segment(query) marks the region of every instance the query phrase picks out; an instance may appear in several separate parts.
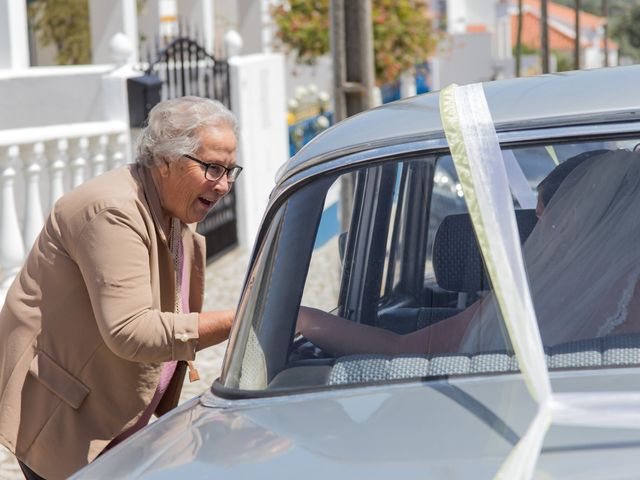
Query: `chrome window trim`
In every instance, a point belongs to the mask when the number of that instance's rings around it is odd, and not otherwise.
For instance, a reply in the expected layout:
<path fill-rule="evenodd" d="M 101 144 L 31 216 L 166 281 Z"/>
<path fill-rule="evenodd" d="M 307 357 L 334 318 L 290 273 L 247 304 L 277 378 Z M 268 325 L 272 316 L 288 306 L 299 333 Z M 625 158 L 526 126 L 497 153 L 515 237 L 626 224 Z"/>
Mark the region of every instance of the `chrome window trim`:
<path fill-rule="evenodd" d="M 254 243 L 254 248 L 263 241 L 264 232 L 279 205 L 295 190 L 318 175 L 336 173 L 341 170 L 388 159 L 397 156 L 415 154 L 427 154 L 448 151 L 448 144 L 444 136 L 444 132 L 440 132 L 437 137 L 400 143 L 407 137 L 400 137 L 392 144 L 377 146 L 355 152 L 350 148 L 332 151 L 330 157 L 320 156 L 302 165 L 298 165 L 287 172 L 282 172 L 281 178 L 273 189 Z M 599 136 L 640 134 L 640 120 L 633 121 L 585 124 L 522 130 L 514 130 L 498 132 L 498 137 L 501 145 L 506 146 L 514 144 L 537 143 L 543 140 L 568 140 L 585 136 Z M 254 259 L 252 254 L 249 265 L 253 263 Z"/>
<path fill-rule="evenodd" d="M 272 200 L 276 199 L 301 183 L 306 181 L 318 174 L 332 172 L 350 166 L 354 166 L 371 161 L 381 161 L 389 157 L 415 153 L 423 153 L 434 152 L 448 149 L 448 144 L 444 136 L 444 132 L 440 132 L 437 138 L 409 141 L 405 143 L 395 143 L 354 152 L 350 149 L 333 151 L 330 158 L 321 156 L 302 165 L 294 167 L 291 171 L 285 172 L 276 186 L 272 194 Z M 543 140 L 554 140 L 569 139 L 582 136 L 600 136 L 604 135 L 640 133 L 640 121 L 614 123 L 579 125 L 523 130 L 498 132 L 498 137 L 501 145 L 507 145 L 515 143 L 536 142 Z"/>
<path fill-rule="evenodd" d="M 243 390 L 230 388 L 217 381 L 199 396 L 199 402 L 203 407 L 222 409 L 252 408 L 313 399 L 344 397 L 346 391 L 357 395 L 373 393 L 378 393 L 382 388 L 386 392 L 396 390 L 417 389 L 450 384 L 462 388 L 466 385 L 477 383 L 501 383 L 512 380 L 523 381 L 519 371 L 512 372 L 490 372 L 448 376 L 444 375 L 429 377 L 409 377 L 395 380 L 309 387 L 300 387 L 278 390 Z M 596 369 L 564 370 L 554 370 L 549 372 L 552 382 L 575 378 L 578 374 L 581 378 L 598 379 L 605 377 L 610 378 L 632 374 L 637 374 L 639 367 L 633 366 L 609 366 Z"/>

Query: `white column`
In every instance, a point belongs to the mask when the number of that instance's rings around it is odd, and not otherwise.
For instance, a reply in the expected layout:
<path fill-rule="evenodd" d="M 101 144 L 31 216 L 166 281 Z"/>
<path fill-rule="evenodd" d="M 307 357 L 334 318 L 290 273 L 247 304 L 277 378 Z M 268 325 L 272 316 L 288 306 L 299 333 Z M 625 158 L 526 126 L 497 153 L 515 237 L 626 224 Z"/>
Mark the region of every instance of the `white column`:
<path fill-rule="evenodd" d="M 400 77 L 400 94 L 401 98 L 406 98 L 416 96 L 417 90 L 415 78 L 415 73 L 412 69 L 412 71 L 405 71 Z"/>
<path fill-rule="evenodd" d="M 42 142 L 34 143 L 32 153 L 25 163 L 24 175 L 25 179 L 25 198 L 24 209 L 23 236 L 25 251 L 29 251 L 34 243 L 42 228 L 43 224 L 43 215 L 40 194 L 40 188 L 41 164 L 45 162 L 44 145 Z"/>
<path fill-rule="evenodd" d="M 143 4 L 143 8 L 138 13 L 138 21 L 139 39 L 142 47 L 140 52 L 142 56 L 139 60 L 146 62 L 147 60 L 147 52 L 149 48 L 153 56 L 155 53 L 155 46 L 156 38 L 158 37 L 160 28 L 160 15 L 159 4 L 160 0 L 148 0 Z"/>
<path fill-rule="evenodd" d="M 466 0 L 447 0 L 447 33 L 452 34 L 461 33 L 465 32 L 468 19 Z"/>
<path fill-rule="evenodd" d="M 236 0 L 237 10 L 238 30 L 244 42 L 244 52 L 248 54 L 253 53 L 263 53 L 265 49 L 263 31 L 264 27 L 263 20 L 263 4 L 261 0 Z"/>
<path fill-rule="evenodd" d="M 110 136 L 109 147 L 108 149 L 109 153 L 109 168 L 114 169 L 123 165 L 128 161 L 128 157 L 126 151 L 128 145 L 127 138 L 127 134 L 118 134 Z"/>
<path fill-rule="evenodd" d="M 94 64 L 112 64 L 113 60 L 110 50 L 110 42 L 116 33 L 123 33 L 131 43 L 132 49 L 128 63 L 138 63 L 138 36 L 137 19 L 136 0 L 113 0 L 109 1 L 99 0 L 89 0 L 89 10 L 92 53 L 92 60 Z"/>
<path fill-rule="evenodd" d="M 19 160 L 19 149 L 16 145 L 5 150 L 6 155 L 0 159 L 0 193 L 1 197 L 0 208 L 0 267 L 3 273 L 0 279 L 0 302 L 4 302 L 6 292 L 16 274 L 19 270 L 23 262 L 25 254 L 16 208 L 14 183 L 16 174 L 15 166 Z"/>
<path fill-rule="evenodd" d="M 510 59 L 513 55 L 512 51 L 513 47 L 512 43 L 511 20 L 511 5 L 499 4 L 496 8 L 496 30 L 495 34 L 497 43 L 496 48 L 496 52 L 499 59 Z"/>
<path fill-rule="evenodd" d="M 77 143 L 77 148 L 74 157 L 75 158 L 71 161 L 72 189 L 80 185 L 85 181 L 87 161 L 89 154 L 88 150 L 89 142 L 86 137 L 81 137 Z"/>
<path fill-rule="evenodd" d="M 190 29 L 195 28 L 200 35 L 205 49 L 208 53 L 213 54 L 214 42 L 214 9 L 213 0 L 180 0 L 177 4 L 178 12 L 178 16 L 181 22 L 186 22 Z"/>
<path fill-rule="evenodd" d="M 288 159 L 288 144 L 284 73 L 284 57 L 280 54 L 256 54 L 229 59 L 230 67 L 231 99 L 232 110 L 238 118 L 240 129 L 238 163 L 245 168 L 237 183 L 237 211 L 239 244 L 246 246 L 253 244 L 269 194 L 274 185 L 275 174 L 282 163 Z"/>
<path fill-rule="evenodd" d="M 107 168 L 107 158 L 106 154 L 108 143 L 108 135 L 101 135 L 92 139 L 92 151 L 93 153 L 91 159 L 91 176 L 94 177 L 99 175 L 105 172 Z"/>
<path fill-rule="evenodd" d="M 27 14 L 26 2 L 23 0 L 0 0 L 0 70 L 7 69 L 23 69 L 30 67 L 28 41 Z"/>
<path fill-rule="evenodd" d="M 68 161 L 68 141 L 65 139 L 60 139 L 55 144 L 54 150 L 52 153 L 52 160 L 49 166 L 49 176 L 50 180 L 49 197 L 49 210 L 53 209 L 55 203 L 64 193 L 64 171 Z"/>
<path fill-rule="evenodd" d="M 273 43 L 277 30 L 274 23 L 271 18 L 270 10 L 272 6 L 280 2 L 276 2 L 273 0 L 261 0 L 262 29 L 261 27 L 262 35 L 262 53 L 269 53 L 274 52 Z"/>

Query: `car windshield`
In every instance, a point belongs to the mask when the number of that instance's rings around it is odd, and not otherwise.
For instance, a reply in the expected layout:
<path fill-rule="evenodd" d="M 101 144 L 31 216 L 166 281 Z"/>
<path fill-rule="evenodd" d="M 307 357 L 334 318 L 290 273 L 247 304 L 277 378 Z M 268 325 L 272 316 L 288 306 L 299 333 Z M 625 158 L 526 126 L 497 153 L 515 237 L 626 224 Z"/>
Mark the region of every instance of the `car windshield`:
<path fill-rule="evenodd" d="M 258 250 L 248 280 L 231 353 L 224 366 L 223 385 L 246 390 L 296 389 L 458 375 L 509 374 L 519 370 L 486 270 L 452 159 L 446 152 L 425 153 L 392 159 L 314 178 L 289 196 L 274 215 Z M 532 297 L 550 370 L 630 366 L 640 361 L 640 290 L 640 255 L 632 242 L 640 232 L 634 201 L 640 200 L 640 160 L 634 150 L 639 138 L 609 138 L 502 147 Z"/>

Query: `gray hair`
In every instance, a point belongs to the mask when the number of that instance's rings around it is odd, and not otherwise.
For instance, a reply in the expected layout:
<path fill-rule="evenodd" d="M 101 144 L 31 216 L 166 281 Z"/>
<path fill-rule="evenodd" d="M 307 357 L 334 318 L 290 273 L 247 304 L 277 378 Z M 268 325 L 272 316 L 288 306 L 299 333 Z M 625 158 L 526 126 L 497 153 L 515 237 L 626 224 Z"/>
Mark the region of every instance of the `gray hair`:
<path fill-rule="evenodd" d="M 184 155 L 193 155 L 200 148 L 200 138 L 198 131 L 203 127 L 217 128 L 224 126 L 231 128 L 237 138 L 238 132 L 237 121 L 233 113 L 218 101 L 194 96 L 187 96 L 161 102 L 153 107 L 149 113 L 147 126 L 143 130 L 136 143 L 137 163 L 147 167 L 169 162 Z"/>

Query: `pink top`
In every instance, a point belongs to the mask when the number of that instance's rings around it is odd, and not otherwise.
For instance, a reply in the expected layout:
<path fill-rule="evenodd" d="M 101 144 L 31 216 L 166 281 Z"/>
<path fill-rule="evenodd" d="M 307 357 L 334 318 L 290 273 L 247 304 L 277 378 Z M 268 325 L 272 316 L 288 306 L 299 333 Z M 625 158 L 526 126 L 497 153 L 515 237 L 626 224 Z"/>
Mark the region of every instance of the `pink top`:
<path fill-rule="evenodd" d="M 142 415 L 134 425 L 121 433 L 111 441 L 103 451 L 103 453 L 112 448 L 146 426 L 151 418 L 166 391 L 175 372 L 178 361 L 173 361 L 165 362 L 160 377 L 159 383 L 150 403 L 144 411 Z M 190 280 L 184 267 L 184 259 L 182 255 L 178 256 L 180 261 L 179 267 L 182 280 L 181 285 L 181 301 L 182 313 L 189 313 L 189 292 Z"/>

